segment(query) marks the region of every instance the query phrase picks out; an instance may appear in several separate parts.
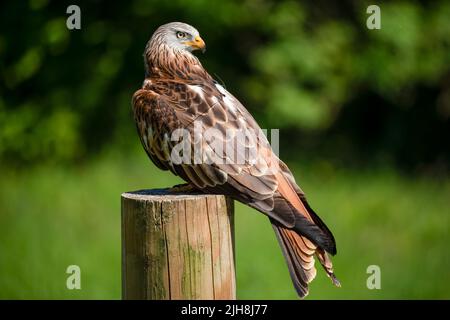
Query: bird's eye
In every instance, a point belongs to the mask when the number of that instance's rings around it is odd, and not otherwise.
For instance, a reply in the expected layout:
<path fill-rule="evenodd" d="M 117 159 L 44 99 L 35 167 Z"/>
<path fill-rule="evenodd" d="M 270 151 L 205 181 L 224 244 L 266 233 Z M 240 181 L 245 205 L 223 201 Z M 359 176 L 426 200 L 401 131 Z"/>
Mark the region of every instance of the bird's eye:
<path fill-rule="evenodd" d="M 184 32 L 178 31 L 176 34 L 177 38 L 182 39 L 186 38 L 187 34 Z"/>

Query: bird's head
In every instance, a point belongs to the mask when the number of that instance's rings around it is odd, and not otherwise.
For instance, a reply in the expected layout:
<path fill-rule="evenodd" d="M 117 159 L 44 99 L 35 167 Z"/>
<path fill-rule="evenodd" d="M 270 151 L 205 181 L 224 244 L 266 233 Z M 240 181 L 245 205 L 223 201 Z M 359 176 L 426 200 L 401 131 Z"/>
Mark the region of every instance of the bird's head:
<path fill-rule="evenodd" d="M 156 30 L 152 37 L 151 42 L 156 39 L 156 42 L 162 43 L 170 47 L 170 48 L 182 51 L 183 50 L 190 52 L 196 50 L 200 50 L 204 52 L 206 47 L 204 41 L 200 36 L 198 31 L 193 27 L 185 23 L 177 22 L 173 22 L 161 26 Z"/>

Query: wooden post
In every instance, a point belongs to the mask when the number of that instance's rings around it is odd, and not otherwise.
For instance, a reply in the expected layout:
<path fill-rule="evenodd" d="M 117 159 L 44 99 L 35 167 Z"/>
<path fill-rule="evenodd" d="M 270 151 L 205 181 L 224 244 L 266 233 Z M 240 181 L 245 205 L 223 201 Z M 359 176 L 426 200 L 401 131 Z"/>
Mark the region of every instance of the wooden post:
<path fill-rule="evenodd" d="M 145 190 L 122 194 L 122 299 L 165 299 L 169 300 L 180 299 L 235 299 L 234 229 L 233 222 L 234 209 L 232 200 L 223 196 L 198 194 L 169 194 L 164 190 Z"/>

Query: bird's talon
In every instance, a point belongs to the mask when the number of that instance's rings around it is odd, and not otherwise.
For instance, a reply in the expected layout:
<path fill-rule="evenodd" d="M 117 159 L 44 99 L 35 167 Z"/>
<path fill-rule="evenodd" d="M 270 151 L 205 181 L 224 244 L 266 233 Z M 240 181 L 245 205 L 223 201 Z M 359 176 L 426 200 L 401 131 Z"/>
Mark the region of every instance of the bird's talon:
<path fill-rule="evenodd" d="M 171 193 L 188 193 L 193 191 L 196 189 L 190 184 L 178 184 L 168 189 L 168 192 Z"/>

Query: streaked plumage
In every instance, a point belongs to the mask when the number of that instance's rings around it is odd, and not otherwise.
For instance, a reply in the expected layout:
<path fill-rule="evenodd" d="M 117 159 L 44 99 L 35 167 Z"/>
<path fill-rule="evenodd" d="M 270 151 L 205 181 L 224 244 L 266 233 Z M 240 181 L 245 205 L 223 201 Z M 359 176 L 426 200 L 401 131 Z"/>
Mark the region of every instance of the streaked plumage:
<path fill-rule="evenodd" d="M 333 273 L 332 264 L 327 253 L 336 254 L 335 242 L 331 232 L 309 206 L 304 195 L 287 166 L 274 155 L 265 135 L 259 134 L 254 139 L 229 139 L 225 134 L 226 130 L 233 132 L 250 128 L 257 133 L 262 131 L 255 120 L 240 102 L 210 76 L 191 51 L 195 49 L 204 49 L 204 44 L 195 28 L 183 23 L 171 23 L 162 26 L 156 31 L 146 46 L 144 55 L 146 75 L 142 88 L 135 93 L 132 100 L 134 114 L 140 139 L 151 160 L 162 170 L 169 170 L 200 190 L 207 193 L 225 194 L 264 213 L 269 217 L 286 259 L 293 283 L 300 297 L 305 296 L 308 292 L 308 284 L 315 277 L 314 254 L 335 284 L 340 285 Z M 203 163 L 195 163 L 194 159 L 189 163 L 174 163 L 170 155 L 177 142 L 170 139 L 175 129 L 187 129 L 193 141 L 196 141 L 194 126 L 200 119 L 203 129 L 214 128 L 225 135 L 215 135 L 215 139 L 226 137 L 224 141 L 218 141 L 223 145 L 232 145 L 236 152 L 257 153 L 240 163 L 227 163 L 228 153 L 215 150 L 212 140 L 204 139 L 202 147 L 206 155 Z M 273 172 L 267 170 L 274 160 L 280 169 Z"/>

